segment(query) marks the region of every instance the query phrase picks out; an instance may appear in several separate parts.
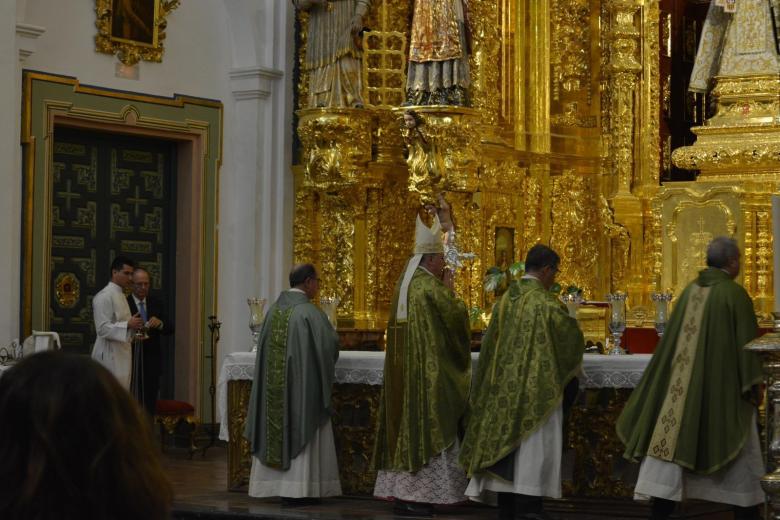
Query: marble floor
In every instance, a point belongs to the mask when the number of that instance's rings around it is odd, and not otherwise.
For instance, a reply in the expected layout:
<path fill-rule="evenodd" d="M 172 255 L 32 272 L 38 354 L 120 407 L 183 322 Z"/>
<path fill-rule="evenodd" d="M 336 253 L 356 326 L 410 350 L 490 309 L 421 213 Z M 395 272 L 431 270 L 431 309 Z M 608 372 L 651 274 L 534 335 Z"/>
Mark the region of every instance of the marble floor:
<path fill-rule="evenodd" d="M 362 520 L 367 519 L 394 520 L 390 503 L 364 498 L 337 498 L 324 500 L 321 505 L 292 508 L 283 507 L 278 499 L 258 499 L 249 497 L 246 493 L 227 492 L 227 462 L 226 447 L 217 447 L 208 450 L 204 458 L 198 453 L 190 460 L 186 451 L 171 449 L 163 455 L 164 467 L 173 482 L 175 493 L 173 519 L 229 519 L 236 520 L 264 518 L 274 520 Z M 548 513 L 563 520 L 632 519 L 648 518 L 650 509 L 632 502 L 593 500 L 570 501 L 563 500 L 546 503 Z M 437 508 L 436 520 L 496 520 L 496 509 L 476 505 L 472 505 Z M 704 520 L 732 520 L 732 514 L 707 504 L 699 504 L 687 508 L 686 513 L 673 518 L 696 518 Z"/>

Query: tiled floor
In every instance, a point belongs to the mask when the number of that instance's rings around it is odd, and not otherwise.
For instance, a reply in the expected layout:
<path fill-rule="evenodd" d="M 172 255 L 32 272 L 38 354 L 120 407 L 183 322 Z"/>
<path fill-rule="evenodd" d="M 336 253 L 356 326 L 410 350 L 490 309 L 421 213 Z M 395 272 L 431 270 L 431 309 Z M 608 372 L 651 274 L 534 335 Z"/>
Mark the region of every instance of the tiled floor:
<path fill-rule="evenodd" d="M 392 509 L 390 503 L 364 498 L 336 498 L 323 500 L 322 505 L 294 508 L 283 507 L 278 499 L 252 499 L 246 493 L 227 492 L 227 460 L 225 447 L 209 449 L 204 459 L 198 453 L 191 461 L 185 452 L 171 450 L 163 456 L 164 466 L 171 478 L 175 488 L 174 518 L 222 519 L 240 520 L 256 518 L 279 520 L 361 520 L 368 519 L 393 520 Z M 565 501 L 552 501 L 545 506 L 554 517 L 569 520 L 633 519 L 648 518 L 649 509 L 632 502 L 594 500 L 573 502 Z M 496 509 L 474 505 L 441 508 L 437 508 L 436 520 L 496 520 Z M 731 520 L 732 514 L 719 512 L 710 505 L 700 504 L 688 509 L 688 514 L 679 517 L 707 520 Z"/>

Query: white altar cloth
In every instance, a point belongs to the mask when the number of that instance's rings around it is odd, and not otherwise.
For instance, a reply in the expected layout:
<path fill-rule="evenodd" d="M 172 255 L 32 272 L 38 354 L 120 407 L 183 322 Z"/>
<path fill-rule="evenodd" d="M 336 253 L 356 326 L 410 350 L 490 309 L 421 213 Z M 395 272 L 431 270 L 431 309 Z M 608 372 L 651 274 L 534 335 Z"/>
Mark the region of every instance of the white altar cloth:
<path fill-rule="evenodd" d="M 594 354 L 584 354 L 583 371 L 580 381 L 580 388 L 634 388 L 640 381 L 644 370 L 651 358 L 651 354 L 640 354 L 617 356 Z M 339 384 L 350 383 L 355 384 L 382 385 L 385 352 L 366 351 L 341 351 L 336 365 L 335 382 Z M 254 352 L 234 352 L 225 357 L 219 376 L 216 395 L 217 401 L 217 416 L 220 423 L 219 439 L 229 441 L 227 417 L 227 385 L 230 380 L 252 380 L 256 356 Z M 479 353 L 472 353 L 473 370 L 476 374 Z"/>

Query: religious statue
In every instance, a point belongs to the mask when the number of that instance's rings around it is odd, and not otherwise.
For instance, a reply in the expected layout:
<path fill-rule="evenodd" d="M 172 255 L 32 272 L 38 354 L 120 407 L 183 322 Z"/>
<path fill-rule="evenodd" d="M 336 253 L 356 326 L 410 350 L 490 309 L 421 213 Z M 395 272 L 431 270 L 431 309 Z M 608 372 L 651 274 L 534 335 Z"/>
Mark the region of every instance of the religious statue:
<path fill-rule="evenodd" d="M 309 12 L 308 35 L 305 60 L 303 68 L 309 75 L 308 107 L 363 107 L 362 95 L 361 54 L 357 39 L 363 27 L 363 18 L 369 8 L 370 0 L 292 0 L 297 9 Z"/>
<path fill-rule="evenodd" d="M 402 131 L 407 150 L 407 162 L 409 169 L 409 175 L 408 188 L 410 192 L 418 194 L 422 205 L 434 204 L 436 194 L 446 190 L 444 175 L 444 168 L 443 159 L 438 152 L 436 145 L 424 136 L 420 128 L 424 124 L 420 115 L 412 110 L 406 110 L 403 115 L 404 123 Z"/>
<path fill-rule="evenodd" d="M 470 52 L 467 10 L 466 0 L 415 0 L 412 20 L 407 77 L 407 105 L 445 105 L 468 106 L 469 66 L 468 60 Z"/>
<path fill-rule="evenodd" d="M 773 15 L 780 18 L 780 0 L 729 0 L 711 2 L 703 28 L 699 47 L 691 77 L 689 89 L 694 92 L 705 93 L 713 86 L 711 82 L 714 77 L 776 74 L 780 73 L 780 39 L 779 28 L 773 24 Z"/>

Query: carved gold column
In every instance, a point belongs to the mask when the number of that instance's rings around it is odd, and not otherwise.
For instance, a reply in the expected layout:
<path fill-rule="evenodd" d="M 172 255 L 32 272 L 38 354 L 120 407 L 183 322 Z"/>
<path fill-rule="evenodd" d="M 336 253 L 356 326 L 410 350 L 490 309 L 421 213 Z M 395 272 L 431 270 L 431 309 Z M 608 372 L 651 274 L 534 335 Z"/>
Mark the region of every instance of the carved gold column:
<path fill-rule="evenodd" d="M 608 161 L 613 188 L 611 200 L 616 220 L 627 229 L 630 237 L 630 265 L 624 287 L 612 287 L 612 290 L 627 290 L 631 305 L 641 305 L 644 295 L 642 262 L 643 240 L 643 220 L 642 201 L 633 193 L 635 164 L 637 153 L 634 140 L 636 121 L 636 98 L 642 66 L 639 59 L 640 32 L 636 24 L 640 7 L 638 0 L 610 0 L 604 4 L 610 22 L 606 36 L 609 56 L 606 72 L 609 89 L 609 134 Z"/>
<path fill-rule="evenodd" d="M 644 278 L 644 299 L 642 303 L 650 307 L 647 296 L 662 287 L 656 287 L 660 280 L 648 273 L 655 273 L 657 243 L 654 232 L 655 218 L 652 201 L 659 189 L 661 165 L 660 121 L 661 105 L 659 58 L 660 54 L 660 32 L 661 14 L 658 0 L 644 0 L 641 13 L 643 31 L 642 50 L 643 81 L 641 89 L 639 122 L 635 127 L 639 133 L 641 150 L 639 155 L 637 176 L 638 184 L 633 191 L 642 201 L 643 233 L 641 270 L 647 274 Z"/>
<path fill-rule="evenodd" d="M 471 84 L 472 106 L 480 111 L 483 123 L 489 127 L 494 127 L 498 123 L 499 105 L 499 98 L 496 94 L 499 88 L 498 79 L 499 75 L 498 60 L 501 37 L 498 13 L 499 9 L 498 2 L 494 1 L 469 2 L 469 17 L 471 25 L 472 43 L 472 53 L 470 61 L 471 71 Z"/>
<path fill-rule="evenodd" d="M 536 155 L 530 160 L 528 186 L 525 203 L 526 219 L 534 224 L 533 228 L 527 230 L 523 249 L 523 253 L 538 241 L 549 243 L 551 228 L 550 212 L 551 208 L 551 200 L 550 163 L 538 156 L 548 156 L 551 151 L 550 118 L 550 3 L 531 0 L 528 4 L 528 90 L 531 94 L 527 108 L 528 151 Z"/>

